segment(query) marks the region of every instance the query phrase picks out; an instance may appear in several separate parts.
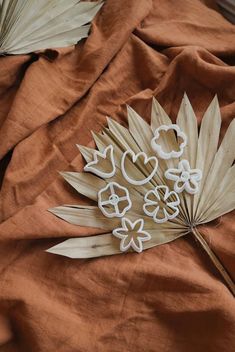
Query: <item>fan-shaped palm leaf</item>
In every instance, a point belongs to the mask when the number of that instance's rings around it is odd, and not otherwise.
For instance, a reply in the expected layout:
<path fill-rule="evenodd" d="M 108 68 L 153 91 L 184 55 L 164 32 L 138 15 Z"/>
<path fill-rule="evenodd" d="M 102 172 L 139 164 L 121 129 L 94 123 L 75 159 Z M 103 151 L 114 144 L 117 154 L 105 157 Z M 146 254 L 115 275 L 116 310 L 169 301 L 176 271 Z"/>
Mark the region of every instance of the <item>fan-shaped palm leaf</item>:
<path fill-rule="evenodd" d="M 90 27 L 90 23 L 102 5 L 102 1 L 94 2 L 82 2 L 79 0 L 49 0 L 3 0 L 0 6 L 0 54 L 23 54 L 48 48 L 63 47 L 75 44 L 83 38 L 87 37 Z"/>
<path fill-rule="evenodd" d="M 124 152 L 130 150 L 136 154 L 144 152 L 147 158 L 151 158 L 156 154 L 151 147 L 150 141 L 154 136 L 154 131 L 162 125 L 168 126 L 173 124 L 157 101 L 153 98 L 151 125 L 147 124 L 132 108 L 128 107 L 128 120 L 129 128 L 124 127 L 112 119 L 108 118 L 108 127 L 101 132 L 93 135 L 97 148 L 101 153 L 107 146 L 112 145 L 114 150 L 114 160 L 116 171 L 113 177 L 107 179 L 87 173 L 63 172 L 62 176 L 81 194 L 97 202 L 100 189 L 113 182 L 120 184 L 128 189 L 132 202 L 132 206 L 128 213 L 128 219 L 132 221 L 140 218 L 144 220 L 144 228 L 151 236 L 151 240 L 143 242 L 143 248 L 146 249 L 172 241 L 189 233 L 193 233 L 210 257 L 223 276 L 233 293 L 235 293 L 235 286 L 230 277 L 199 232 L 197 226 L 211 221 L 235 209 L 235 168 L 233 164 L 235 157 L 234 141 L 235 137 L 235 120 L 231 123 L 218 150 L 218 145 L 221 122 L 220 112 L 217 98 L 215 97 L 208 108 L 202 120 L 199 135 L 196 118 L 191 105 L 185 94 L 177 118 L 177 124 L 188 137 L 188 143 L 180 157 L 167 160 L 158 158 L 158 168 L 151 180 L 144 184 L 131 184 L 123 177 L 121 161 Z M 103 229 L 104 234 L 90 237 L 70 239 L 49 249 L 48 252 L 59 254 L 74 258 L 86 258 L 121 253 L 118 239 L 112 235 L 112 231 L 120 225 L 119 217 L 108 218 L 100 211 L 99 206 L 65 206 L 49 209 L 53 214 L 73 224 Z M 192 168 L 203 170 L 198 194 L 191 194 L 184 192 L 178 194 L 180 202 L 178 216 L 171 220 L 172 208 L 169 213 L 170 217 L 168 221 L 163 223 L 157 223 L 143 210 L 143 197 L 157 187 L 161 195 L 166 185 L 171 190 L 175 183 L 165 177 L 165 170 L 176 167 L 182 159 L 187 159 Z M 133 178 L 138 179 L 146 178 L 155 167 L 152 158 L 145 164 L 141 158 L 137 158 L 135 162 L 127 157 L 126 168 Z M 182 142 L 172 129 L 169 133 L 164 134 L 161 142 L 166 150 L 177 150 Z M 92 160 L 95 150 L 82 146 L 78 146 L 87 164 Z M 173 191 L 169 198 L 171 202 L 175 201 Z M 109 160 L 104 160 L 104 169 L 106 164 Z"/>

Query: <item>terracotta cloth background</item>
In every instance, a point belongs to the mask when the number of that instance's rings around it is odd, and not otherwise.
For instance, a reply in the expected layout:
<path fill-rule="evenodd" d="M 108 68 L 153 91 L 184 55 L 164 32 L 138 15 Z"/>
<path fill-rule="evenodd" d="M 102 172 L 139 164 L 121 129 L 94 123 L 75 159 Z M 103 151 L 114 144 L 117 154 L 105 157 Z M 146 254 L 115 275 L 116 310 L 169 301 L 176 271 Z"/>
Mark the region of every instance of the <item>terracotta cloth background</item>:
<path fill-rule="evenodd" d="M 211 263 L 194 239 L 189 236 L 139 254 L 131 254 L 88 260 L 74 260 L 49 254 L 44 250 L 68 237 L 87 235 L 95 231 L 67 224 L 46 211 L 48 207 L 84 201 L 58 175 L 58 170 L 81 170 L 83 163 L 75 144 L 88 144 L 91 140 L 90 129 L 97 131 L 105 124 L 105 116 L 109 115 L 126 123 L 125 103 L 129 104 L 149 121 L 152 94 L 158 99 L 174 121 L 183 93 L 187 92 L 199 120 L 216 92 L 222 109 L 223 133 L 235 114 L 235 28 L 218 13 L 212 2 L 195 0 L 108 0 L 94 23 L 90 37 L 75 48 L 47 51 L 43 54 L 0 57 L 0 150 L 2 182 L 1 194 L 0 259 L 0 351 L 47 352 L 129 352 L 190 352 L 235 351 L 235 301 Z M 235 228 L 234 214 L 228 214 L 218 221 L 201 229 L 203 233 L 232 276 L 235 277 L 234 251 Z"/>

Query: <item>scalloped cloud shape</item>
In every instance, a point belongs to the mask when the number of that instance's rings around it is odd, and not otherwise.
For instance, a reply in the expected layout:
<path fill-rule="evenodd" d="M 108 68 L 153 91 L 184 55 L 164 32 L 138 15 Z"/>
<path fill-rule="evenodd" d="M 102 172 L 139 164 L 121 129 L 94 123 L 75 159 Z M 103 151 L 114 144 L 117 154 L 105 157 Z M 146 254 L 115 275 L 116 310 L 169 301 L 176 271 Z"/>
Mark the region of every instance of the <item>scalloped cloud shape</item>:
<path fill-rule="evenodd" d="M 153 150 L 157 153 L 160 158 L 164 159 L 177 158 L 181 156 L 185 147 L 187 144 L 187 138 L 178 125 L 174 124 L 170 124 L 172 125 L 162 125 L 154 131 L 154 136 L 151 141 L 151 146 Z M 179 146 L 179 151 L 172 150 L 171 152 L 165 152 L 162 148 L 161 144 L 157 143 L 158 140 L 160 136 L 160 132 L 162 131 L 166 131 L 167 132 L 168 130 L 172 130 L 176 132 L 177 137 L 178 137 L 182 138 L 182 142 Z"/>

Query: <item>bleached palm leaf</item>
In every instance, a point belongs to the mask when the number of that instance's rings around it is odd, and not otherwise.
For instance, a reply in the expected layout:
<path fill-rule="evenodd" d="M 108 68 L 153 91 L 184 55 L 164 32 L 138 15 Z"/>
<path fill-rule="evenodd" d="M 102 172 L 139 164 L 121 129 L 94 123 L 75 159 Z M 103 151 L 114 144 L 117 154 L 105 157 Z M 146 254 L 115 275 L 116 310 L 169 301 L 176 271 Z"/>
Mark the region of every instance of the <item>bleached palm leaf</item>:
<path fill-rule="evenodd" d="M 90 23 L 102 5 L 102 1 L 92 2 L 83 2 L 79 0 L 49 0 L 3 0 L 0 6 L 0 54 L 23 54 L 48 48 L 63 47 L 75 44 L 83 38 L 87 37 L 90 27 Z"/>
<path fill-rule="evenodd" d="M 62 176 L 81 194 L 98 203 L 97 206 L 61 206 L 49 210 L 63 220 L 76 225 L 87 226 L 101 230 L 104 234 L 83 238 L 69 239 L 47 250 L 48 252 L 76 258 L 87 258 L 105 255 L 120 254 L 119 242 L 117 238 L 112 235 L 120 225 L 120 219 L 119 215 L 111 217 L 102 209 L 98 200 L 100 190 L 104 191 L 111 184 L 116 183 L 128 190 L 131 202 L 131 208 L 127 211 L 129 222 L 133 225 L 137 218 L 144 223 L 144 232 L 139 230 L 143 237 L 147 231 L 151 239 L 144 241 L 142 249 L 146 249 L 172 241 L 189 233 L 193 233 L 223 276 L 232 292 L 235 293 L 235 288 L 231 279 L 198 230 L 197 226 L 215 219 L 235 209 L 235 168 L 233 164 L 235 157 L 234 141 L 235 137 L 235 120 L 231 123 L 218 149 L 221 120 L 218 102 L 216 96 L 208 108 L 202 120 L 199 135 L 197 121 L 191 105 L 185 94 L 177 118 L 177 123 L 180 128 L 188 137 L 188 142 L 181 156 L 168 159 L 158 156 L 158 167 L 156 171 L 156 154 L 150 142 L 156 135 L 156 130 L 163 125 L 168 127 L 173 126 L 170 119 L 157 101 L 153 98 L 151 118 L 151 125 L 147 124 L 131 107 L 127 106 L 129 129 L 108 117 L 108 126 L 100 133 L 93 133 L 93 137 L 99 152 L 100 160 L 96 160 L 97 164 L 102 163 L 104 170 L 108 169 L 110 160 L 102 156 L 105 148 L 112 146 L 114 155 L 113 166 L 115 172 L 107 178 L 104 171 L 99 177 L 90 173 L 62 172 Z M 159 199 L 165 195 L 166 188 L 173 189 L 175 183 L 166 176 L 165 171 L 175 167 L 186 158 L 192 167 L 203 171 L 198 193 L 194 194 L 183 192 L 177 194 L 171 191 L 169 195 L 169 202 L 177 202 L 178 196 L 178 215 L 174 217 L 175 208 L 168 208 L 168 221 L 161 223 L 156 222 L 145 210 L 144 202 L 148 202 L 148 196 L 158 189 Z M 165 150 L 171 150 L 175 152 L 180 149 L 183 136 L 172 128 L 162 138 L 161 142 Z M 92 161 L 97 150 L 82 146 L 77 146 L 88 164 Z M 122 159 L 126 154 L 125 167 L 132 179 L 127 178 L 124 173 Z M 132 236 L 136 230 L 122 227 L 122 231 L 128 231 L 128 236 Z M 147 179 L 146 183 L 132 183 L 133 179 L 138 180 Z M 130 152 L 136 156 L 140 153 L 139 157 L 132 159 Z M 153 176 L 148 180 L 148 174 Z"/>
<path fill-rule="evenodd" d="M 119 247 L 119 243 L 118 239 L 113 236 L 112 233 L 105 234 L 87 237 L 77 238 L 72 238 L 61 243 L 61 244 L 54 246 L 46 251 L 50 253 L 61 255 L 76 259 L 79 250 L 79 258 L 90 258 L 113 255 L 122 253 Z M 152 239 L 144 244 L 144 249 L 147 249 L 170 242 L 174 240 L 187 234 L 180 230 L 174 229 L 170 230 L 162 230 L 156 237 L 156 231 L 154 230 L 148 231 L 152 234 Z"/>
<path fill-rule="evenodd" d="M 178 113 L 176 122 L 185 133 L 188 137 L 188 142 L 185 148 L 181 159 L 187 159 L 189 162 L 192 168 L 196 168 L 197 149 L 198 145 L 198 131 L 197 120 L 192 107 L 188 98 L 185 93 Z M 192 224 L 193 221 L 193 209 L 192 198 L 190 194 L 184 193 L 183 196 L 182 203 L 184 213 Z"/>

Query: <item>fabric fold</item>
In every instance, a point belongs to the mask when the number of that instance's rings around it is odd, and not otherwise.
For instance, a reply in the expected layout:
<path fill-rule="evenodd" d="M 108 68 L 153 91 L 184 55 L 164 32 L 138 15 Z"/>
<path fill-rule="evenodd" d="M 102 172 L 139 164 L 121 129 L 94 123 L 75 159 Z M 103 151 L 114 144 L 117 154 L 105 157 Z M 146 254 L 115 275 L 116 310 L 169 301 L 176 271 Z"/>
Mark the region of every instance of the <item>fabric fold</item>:
<path fill-rule="evenodd" d="M 184 93 L 188 95 L 199 123 L 210 101 L 216 93 L 222 110 L 222 135 L 235 115 L 235 29 L 218 11 L 213 1 L 207 0 L 162 1 L 156 0 L 107 0 L 92 26 L 91 33 L 87 40 L 74 47 L 21 56 L 0 57 L 0 159 L 10 151 L 7 161 L 2 162 L 0 173 L 3 179 L 0 195 L 0 350 L 4 352 L 14 351 L 113 352 L 129 351 L 190 352 L 234 352 L 235 316 L 234 299 L 198 243 L 189 235 L 174 242 L 147 250 L 140 254 L 126 254 L 89 260 L 74 260 L 44 252 L 63 238 L 96 235 L 100 233 L 99 229 L 81 227 L 69 224 L 50 213 L 46 209 L 65 204 L 88 204 L 88 200 L 77 193 L 59 176 L 61 171 L 81 171 L 85 163 L 76 145 L 93 146 L 91 130 L 98 132 L 105 126 L 107 115 L 127 126 L 126 103 L 136 110 L 146 121 L 150 122 L 152 96 L 156 97 L 174 122 Z M 234 254 L 234 212 L 200 228 L 203 236 L 229 272 L 235 279 Z"/>

